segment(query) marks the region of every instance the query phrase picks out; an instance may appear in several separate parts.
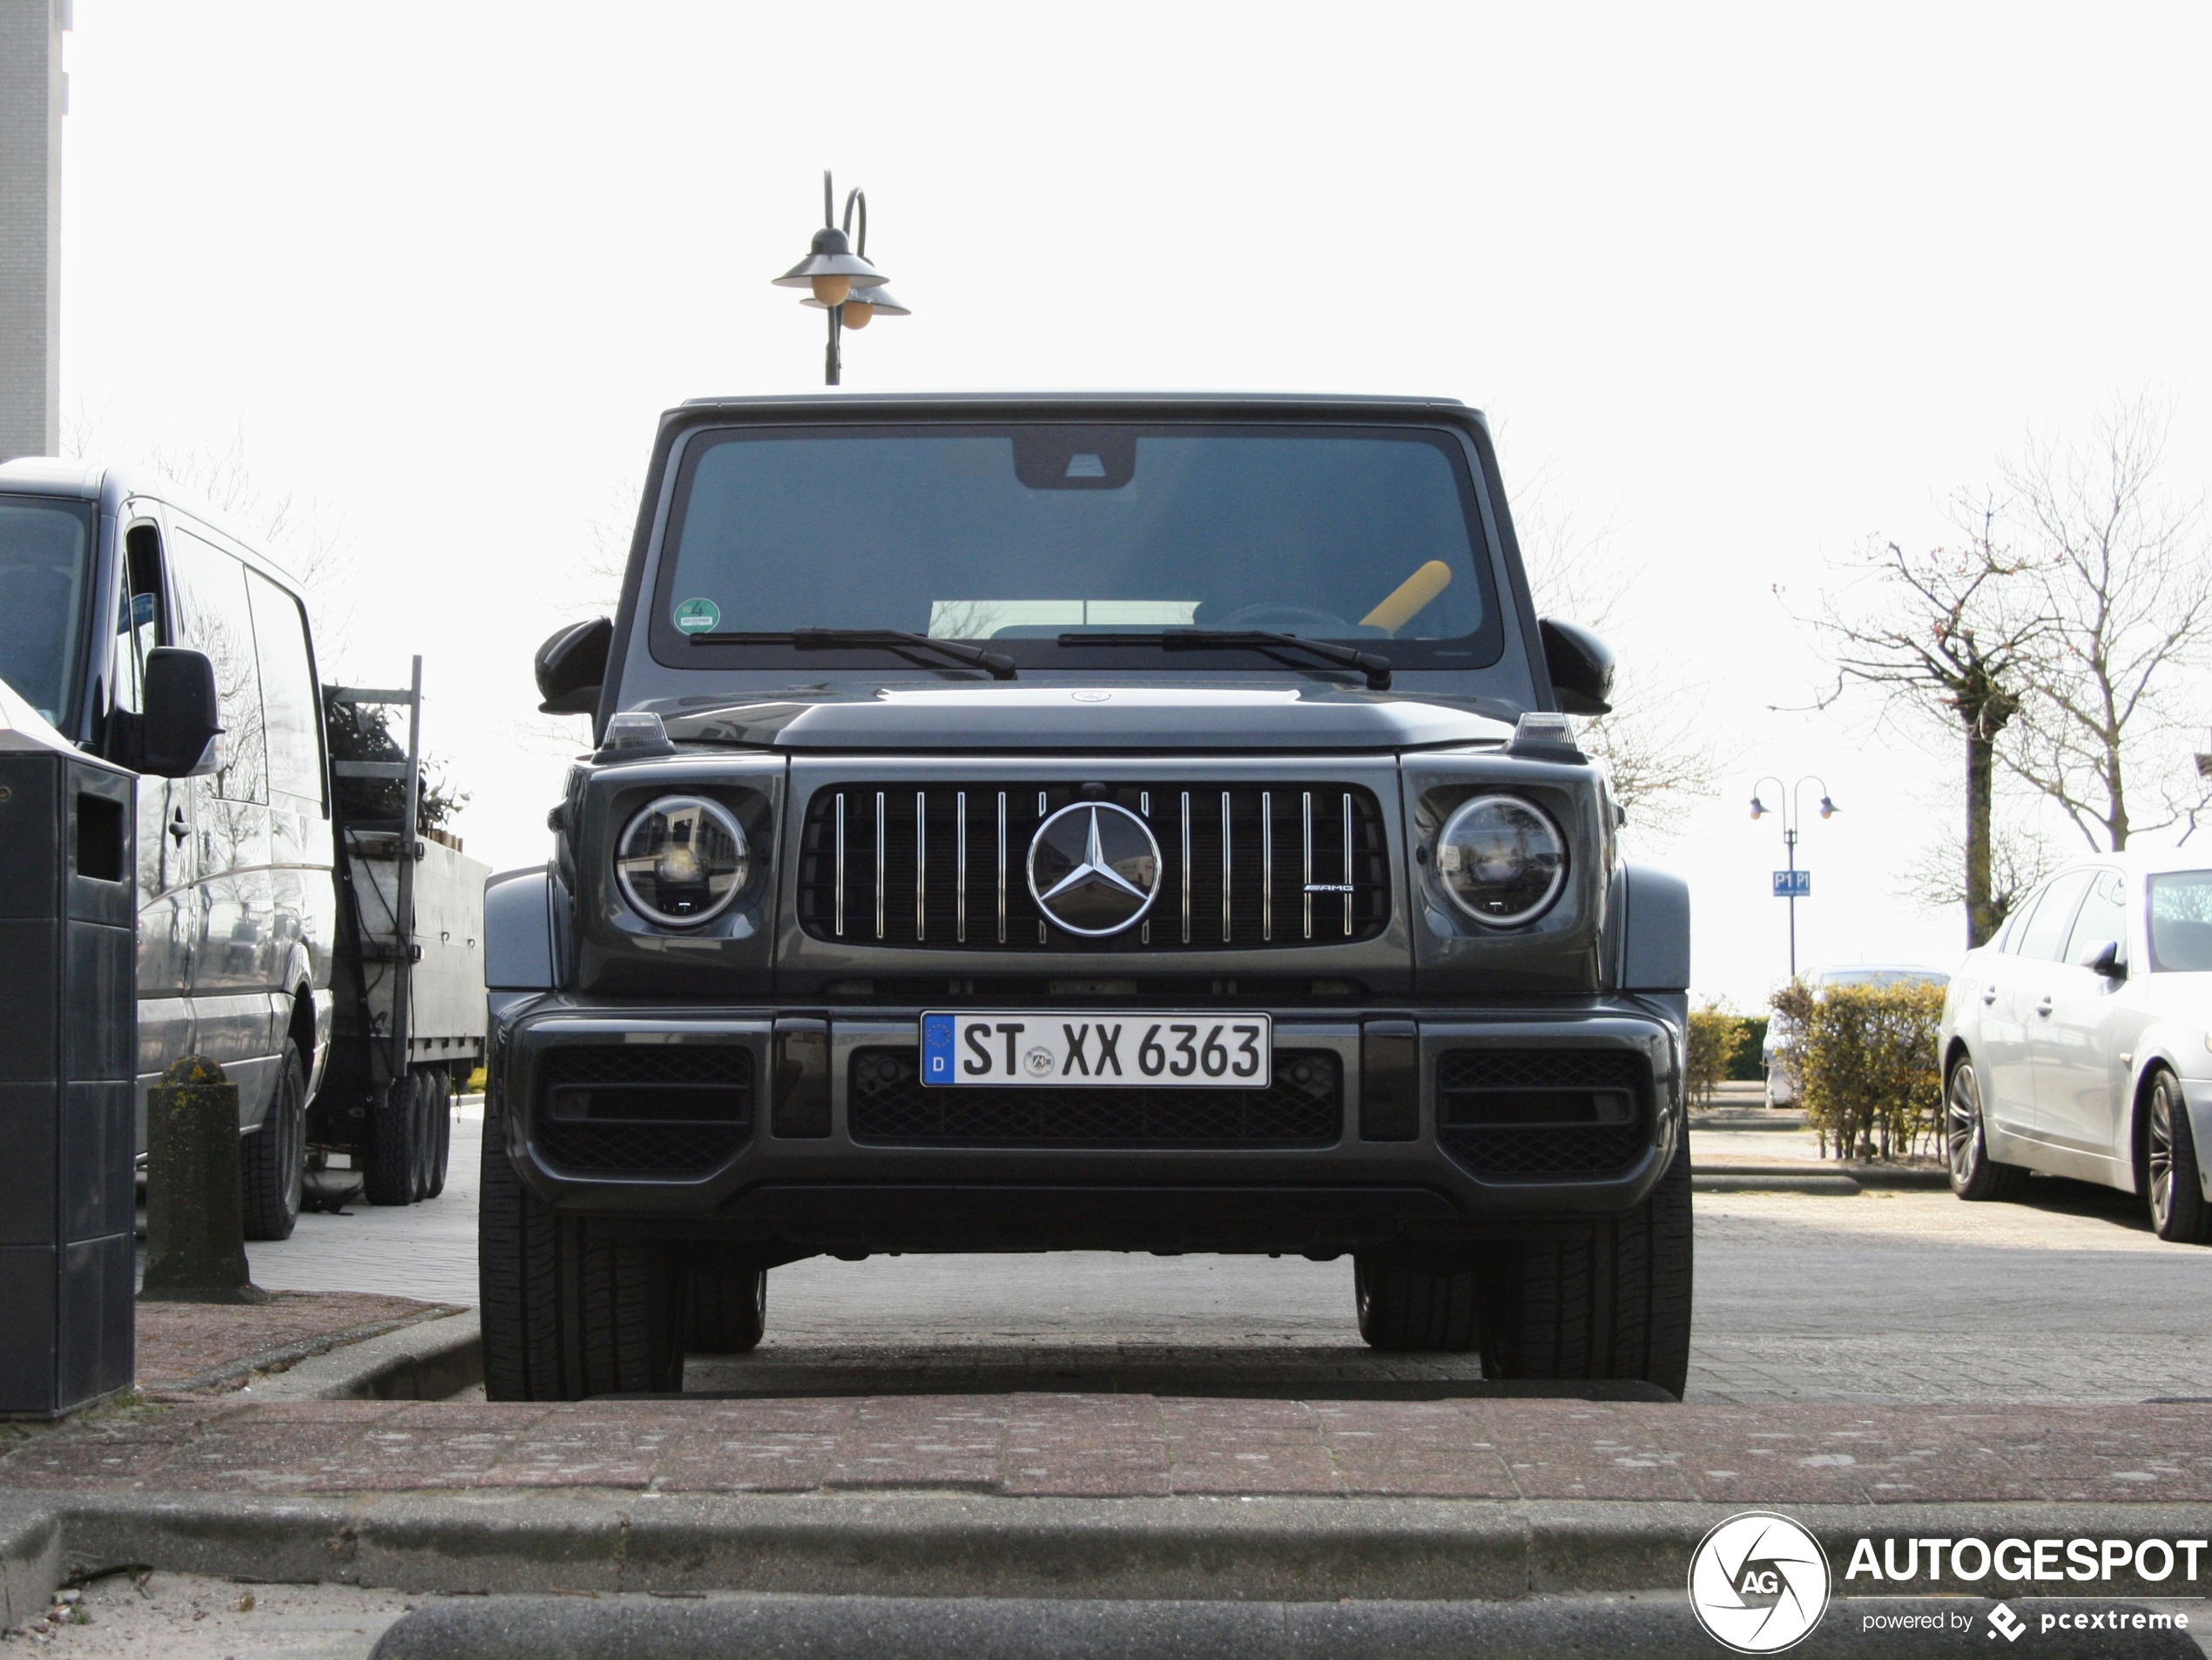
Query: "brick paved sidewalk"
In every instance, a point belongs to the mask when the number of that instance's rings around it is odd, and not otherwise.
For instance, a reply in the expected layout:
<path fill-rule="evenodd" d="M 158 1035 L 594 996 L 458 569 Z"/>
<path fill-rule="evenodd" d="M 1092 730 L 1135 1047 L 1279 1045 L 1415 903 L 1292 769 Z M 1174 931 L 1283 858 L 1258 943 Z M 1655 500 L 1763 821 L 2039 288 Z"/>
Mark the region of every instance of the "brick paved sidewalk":
<path fill-rule="evenodd" d="M 255 1370 L 291 1364 L 300 1358 L 455 1311 L 453 1306 L 398 1297 L 348 1292 L 276 1292 L 261 1305 L 143 1302 L 135 1307 L 135 1375 L 138 1389 L 152 1393 L 238 1387 L 250 1380 Z"/>
<path fill-rule="evenodd" d="M 1674 1406 L 1560 1401 L 1298 1402 L 1028 1394 L 730 1401 L 639 1400 L 550 1406 L 448 1402 L 199 1403 L 136 1408 L 23 1436 L 0 1459 L 0 1486 L 101 1494 L 264 1494 L 552 1489 L 764 1494 L 934 1488 L 1016 1496 L 1293 1495 L 1873 1505 L 1967 1501 L 2212 1502 L 2212 1405 L 1883 1410 L 1838 1406 Z"/>

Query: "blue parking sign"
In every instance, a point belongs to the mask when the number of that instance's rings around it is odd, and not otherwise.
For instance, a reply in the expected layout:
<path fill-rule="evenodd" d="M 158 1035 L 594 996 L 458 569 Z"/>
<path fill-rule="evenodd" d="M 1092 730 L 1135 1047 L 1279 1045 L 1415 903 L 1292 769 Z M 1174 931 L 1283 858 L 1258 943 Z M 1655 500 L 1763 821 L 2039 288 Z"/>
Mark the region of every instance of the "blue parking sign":
<path fill-rule="evenodd" d="M 1772 893 L 1775 897 L 1809 897 L 1811 891 L 1810 869 L 1799 869 L 1791 871 L 1776 871 L 1772 873 Z"/>

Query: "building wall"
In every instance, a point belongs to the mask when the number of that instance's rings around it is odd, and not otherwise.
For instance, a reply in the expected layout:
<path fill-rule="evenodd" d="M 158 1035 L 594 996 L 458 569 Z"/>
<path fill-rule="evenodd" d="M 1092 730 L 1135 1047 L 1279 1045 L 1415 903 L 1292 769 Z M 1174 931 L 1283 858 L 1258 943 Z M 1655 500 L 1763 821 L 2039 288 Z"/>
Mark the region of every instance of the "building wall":
<path fill-rule="evenodd" d="M 59 442 L 59 263 L 62 121 L 64 97 L 60 37 L 68 0 L 0 0 L 0 458 L 57 453 Z"/>

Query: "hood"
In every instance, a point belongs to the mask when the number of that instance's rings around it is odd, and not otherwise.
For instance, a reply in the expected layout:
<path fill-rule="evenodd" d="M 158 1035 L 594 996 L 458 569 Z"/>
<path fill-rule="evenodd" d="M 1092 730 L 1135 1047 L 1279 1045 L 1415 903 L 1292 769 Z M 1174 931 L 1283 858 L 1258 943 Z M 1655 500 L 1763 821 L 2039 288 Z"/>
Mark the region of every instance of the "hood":
<path fill-rule="evenodd" d="M 786 697 L 708 709 L 659 707 L 671 739 L 799 751 L 880 749 L 922 750 L 1382 751 L 1474 743 L 1504 744 L 1514 734 L 1511 724 L 1445 701 L 1384 693 L 1278 687 L 1213 688 L 1123 684 L 1091 686 L 1011 685 L 921 689 L 887 688 L 800 700 Z"/>

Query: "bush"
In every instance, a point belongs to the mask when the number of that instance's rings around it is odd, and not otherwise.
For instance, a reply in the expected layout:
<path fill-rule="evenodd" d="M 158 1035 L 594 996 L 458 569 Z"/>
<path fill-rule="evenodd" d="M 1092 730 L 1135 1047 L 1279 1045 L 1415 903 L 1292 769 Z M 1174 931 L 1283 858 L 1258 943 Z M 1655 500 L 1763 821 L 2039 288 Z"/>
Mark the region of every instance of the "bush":
<path fill-rule="evenodd" d="M 1766 1016 L 1746 1016 L 1741 1019 L 1742 1034 L 1725 1074 L 1728 1080 L 1734 1082 L 1761 1082 L 1764 1077 L 1763 1047 L 1770 1021 Z"/>
<path fill-rule="evenodd" d="M 1744 1020 L 1722 1003 L 1710 1003 L 1690 1012 L 1685 1063 L 1685 1083 L 1691 1098 L 1699 1104 L 1710 1103 L 1741 1043 Z"/>
<path fill-rule="evenodd" d="M 1939 1136 L 1941 1094 L 1938 1036 L 1946 995 L 1944 988 L 1922 982 L 1879 987 L 1838 985 L 1817 995 L 1800 981 L 1775 995 L 1773 1014 L 1783 1033 L 1780 1048 L 1799 1078 L 1801 1101 L 1821 1140 L 1822 1153 L 1840 1158 L 1888 1159 L 1906 1156 Z"/>

